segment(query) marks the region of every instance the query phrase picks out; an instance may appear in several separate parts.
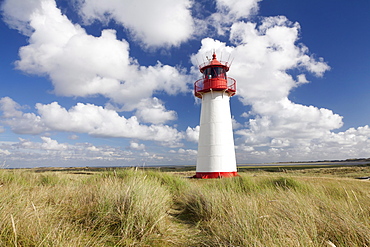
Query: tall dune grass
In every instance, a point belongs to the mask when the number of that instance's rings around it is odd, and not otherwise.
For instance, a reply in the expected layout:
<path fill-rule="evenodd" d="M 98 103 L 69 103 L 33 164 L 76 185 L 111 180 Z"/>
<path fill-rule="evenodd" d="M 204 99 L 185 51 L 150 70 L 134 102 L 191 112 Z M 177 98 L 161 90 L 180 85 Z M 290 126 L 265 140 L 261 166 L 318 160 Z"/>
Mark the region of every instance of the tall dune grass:
<path fill-rule="evenodd" d="M 96 172 L 89 174 L 75 174 L 64 172 L 49 172 L 37 173 L 32 170 L 0 170 L 0 246 L 331 246 L 370 246 L 370 182 L 334 176 L 326 177 L 280 173 L 242 173 L 240 177 L 208 180 L 187 179 L 172 173 L 126 169 Z"/>

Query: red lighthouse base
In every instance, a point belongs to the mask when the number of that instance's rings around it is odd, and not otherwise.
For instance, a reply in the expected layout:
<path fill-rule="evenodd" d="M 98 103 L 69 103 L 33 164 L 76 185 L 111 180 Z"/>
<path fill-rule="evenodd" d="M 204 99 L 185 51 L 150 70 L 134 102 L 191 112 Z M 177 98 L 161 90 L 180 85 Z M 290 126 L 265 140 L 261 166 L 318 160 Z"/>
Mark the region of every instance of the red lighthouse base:
<path fill-rule="evenodd" d="M 193 176 L 193 178 L 209 179 L 213 178 L 217 178 L 232 177 L 239 176 L 237 172 L 235 171 L 233 172 L 196 172 L 196 175 Z"/>

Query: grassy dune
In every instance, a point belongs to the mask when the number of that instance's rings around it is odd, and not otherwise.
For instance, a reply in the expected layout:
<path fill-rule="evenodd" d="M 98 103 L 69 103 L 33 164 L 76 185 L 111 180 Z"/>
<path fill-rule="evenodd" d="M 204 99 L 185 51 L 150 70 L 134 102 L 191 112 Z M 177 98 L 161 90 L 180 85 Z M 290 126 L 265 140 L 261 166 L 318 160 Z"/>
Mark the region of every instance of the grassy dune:
<path fill-rule="evenodd" d="M 121 169 L 106 171 L 49 171 L 37 172 L 33 170 L 0 170 L 0 246 L 347 246 L 370 246 L 370 181 L 355 180 L 356 176 L 370 176 L 370 167 L 352 167 L 348 168 L 323 168 L 276 172 L 250 171 L 241 172 L 239 177 L 226 179 L 200 180 L 184 178 L 188 173 L 164 172 L 149 170 Z"/>

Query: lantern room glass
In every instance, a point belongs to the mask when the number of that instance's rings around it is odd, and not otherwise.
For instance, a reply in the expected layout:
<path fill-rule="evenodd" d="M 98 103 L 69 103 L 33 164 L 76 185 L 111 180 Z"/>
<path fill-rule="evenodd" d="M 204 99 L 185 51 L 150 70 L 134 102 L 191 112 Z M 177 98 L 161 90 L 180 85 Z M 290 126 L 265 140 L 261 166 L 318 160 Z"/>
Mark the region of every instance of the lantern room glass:
<path fill-rule="evenodd" d="M 226 79 L 226 72 L 225 68 L 221 67 L 210 67 L 205 69 L 203 74 L 205 79 L 209 79 L 218 78 Z"/>

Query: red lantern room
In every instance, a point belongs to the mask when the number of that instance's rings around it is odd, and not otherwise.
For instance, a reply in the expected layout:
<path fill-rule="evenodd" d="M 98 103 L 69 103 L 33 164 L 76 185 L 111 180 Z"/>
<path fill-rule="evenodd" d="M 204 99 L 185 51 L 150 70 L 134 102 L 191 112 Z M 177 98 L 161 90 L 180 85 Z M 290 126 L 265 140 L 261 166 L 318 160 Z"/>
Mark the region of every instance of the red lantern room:
<path fill-rule="evenodd" d="M 216 59 L 216 55 L 217 54 L 213 53 L 212 60 L 204 64 L 200 65 L 200 71 L 203 75 L 203 78 L 198 80 L 194 83 L 194 93 L 197 98 L 202 98 L 202 94 L 207 92 L 214 91 L 223 91 L 228 92 L 229 96 L 233 96 L 236 92 L 236 82 L 233 78 L 227 77 L 226 73 L 229 69 L 229 66 L 227 66 L 227 62 L 223 64 Z"/>

